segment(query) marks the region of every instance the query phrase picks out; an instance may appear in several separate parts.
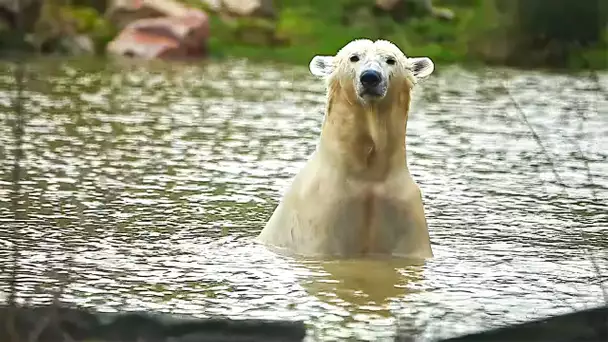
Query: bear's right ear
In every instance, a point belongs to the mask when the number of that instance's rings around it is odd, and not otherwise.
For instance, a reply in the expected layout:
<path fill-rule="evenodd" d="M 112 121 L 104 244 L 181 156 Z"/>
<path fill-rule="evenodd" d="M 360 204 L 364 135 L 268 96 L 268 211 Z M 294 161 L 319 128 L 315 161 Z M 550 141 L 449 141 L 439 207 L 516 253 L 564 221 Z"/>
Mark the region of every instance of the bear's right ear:
<path fill-rule="evenodd" d="M 334 56 L 322 56 L 318 55 L 313 57 L 309 65 L 309 69 L 314 76 L 321 77 L 326 77 L 332 73 L 333 69 L 333 62 Z"/>

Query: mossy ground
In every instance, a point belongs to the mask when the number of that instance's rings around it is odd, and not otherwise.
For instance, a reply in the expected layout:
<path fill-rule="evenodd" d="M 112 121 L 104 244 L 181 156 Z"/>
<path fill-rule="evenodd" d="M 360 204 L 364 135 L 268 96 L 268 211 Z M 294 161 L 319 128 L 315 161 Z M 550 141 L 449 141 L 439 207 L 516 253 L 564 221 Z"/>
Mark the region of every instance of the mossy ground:
<path fill-rule="evenodd" d="M 420 7 L 413 5 L 400 12 L 390 14 L 374 8 L 374 0 L 276 0 L 277 19 L 249 18 L 227 19 L 210 11 L 211 36 L 209 40 L 210 51 L 213 58 L 232 57 L 243 57 L 248 59 L 306 65 L 315 54 L 333 54 L 348 41 L 357 38 L 386 39 L 394 42 L 410 56 L 429 56 L 439 64 L 498 64 L 525 67 L 544 67 L 574 69 L 586 68 L 603 69 L 608 67 L 608 29 L 603 28 L 604 38 L 599 44 L 583 48 L 566 47 L 567 52 L 557 62 L 546 56 L 547 49 L 541 48 L 536 51 L 520 51 L 516 41 L 521 39 L 509 31 L 509 18 L 504 18 L 504 11 L 498 10 L 496 4 L 501 0 L 434 0 L 434 6 L 450 8 L 455 14 L 454 20 L 445 20 L 431 16 Z M 66 21 L 70 23 L 70 31 L 87 34 L 93 39 L 97 52 L 103 52 L 107 43 L 117 34 L 117 30 L 94 8 L 82 4 L 88 1 L 79 1 L 80 6 L 69 5 L 62 0 L 48 1 L 62 6 L 48 6 L 36 28 L 39 38 L 56 33 Z M 204 3 L 199 0 L 181 0 L 189 5 L 204 9 Z"/>
<path fill-rule="evenodd" d="M 415 12 L 406 19 L 374 9 L 372 0 L 277 0 L 279 16 L 275 22 L 263 19 L 253 20 L 236 19 L 232 23 L 212 15 L 211 24 L 212 36 L 209 43 L 215 57 L 229 56 L 244 57 L 255 60 L 269 60 L 306 65 L 315 54 L 333 54 L 348 41 L 356 38 L 387 39 L 395 43 L 410 56 L 429 56 L 438 63 L 445 64 L 455 63 L 472 65 L 487 64 L 504 64 L 525 67 L 548 67 L 572 69 L 588 68 L 601 69 L 608 67 L 607 51 L 608 47 L 608 30 L 604 29 L 605 39 L 597 46 L 582 48 L 571 48 L 565 59 L 549 65 L 544 62 L 542 53 L 532 51 L 514 55 L 508 51 L 513 48 L 503 18 L 492 0 L 466 0 L 434 1 L 436 6 L 449 8 L 455 13 L 455 19 L 450 21 Z M 266 37 L 253 40 L 243 39 L 243 31 Z"/>
<path fill-rule="evenodd" d="M 260 29 L 251 23 L 239 22 L 231 25 L 216 17 L 212 18 L 212 38 L 210 42 L 213 52 L 237 56 L 244 56 L 254 59 L 269 59 L 297 64 L 307 63 L 314 54 L 333 54 L 348 41 L 357 38 L 386 39 L 394 42 L 410 55 L 428 55 L 441 62 L 466 62 L 468 52 L 467 41 L 471 33 L 462 34 L 475 24 L 472 21 L 478 8 L 464 5 L 451 7 L 458 19 L 450 22 L 428 16 L 417 16 L 404 22 L 397 21 L 389 15 L 373 10 L 373 1 L 341 0 L 334 1 L 316 0 L 301 1 L 287 0 L 280 3 L 278 20 L 274 25 L 274 41 L 270 44 L 261 45 L 244 41 L 234 34 L 235 30 Z"/>

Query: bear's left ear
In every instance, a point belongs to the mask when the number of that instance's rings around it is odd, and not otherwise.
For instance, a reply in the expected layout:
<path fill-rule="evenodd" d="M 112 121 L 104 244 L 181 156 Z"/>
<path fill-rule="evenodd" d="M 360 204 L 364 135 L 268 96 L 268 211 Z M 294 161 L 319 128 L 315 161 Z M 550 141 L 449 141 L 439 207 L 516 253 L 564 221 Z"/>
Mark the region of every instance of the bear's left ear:
<path fill-rule="evenodd" d="M 415 77 L 419 80 L 423 79 L 429 76 L 434 70 L 434 64 L 430 58 L 426 57 L 421 57 L 417 58 L 408 58 L 410 62 L 412 72 Z"/>
<path fill-rule="evenodd" d="M 318 55 L 313 57 L 309 65 L 309 69 L 314 76 L 321 77 L 326 77 L 332 73 L 333 69 L 333 62 L 334 56 L 322 56 Z"/>

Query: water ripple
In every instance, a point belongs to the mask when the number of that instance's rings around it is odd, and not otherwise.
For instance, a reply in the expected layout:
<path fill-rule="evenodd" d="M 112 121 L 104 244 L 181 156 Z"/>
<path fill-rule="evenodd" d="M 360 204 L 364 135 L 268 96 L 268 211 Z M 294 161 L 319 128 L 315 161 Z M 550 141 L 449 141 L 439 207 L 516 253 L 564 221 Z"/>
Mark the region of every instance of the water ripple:
<path fill-rule="evenodd" d="M 279 319 L 306 319 L 312 336 L 327 341 L 354 337 L 369 341 L 390 340 L 397 329 L 427 340 L 541 317 L 597 304 L 603 300 L 598 286 L 608 272 L 607 234 L 608 142 L 607 98 L 598 90 L 608 88 L 608 77 L 601 74 L 596 82 L 591 77 L 502 70 L 468 71 L 452 67 L 423 83 L 416 96 L 408 127 L 408 155 L 410 168 L 422 189 L 436 258 L 416 267 L 395 261 L 316 262 L 277 256 L 253 242 L 287 185 L 315 147 L 323 116 L 325 97 L 322 84 L 308 75 L 307 70 L 234 61 L 205 65 L 135 66 L 49 60 L 30 63 L 24 96 L 27 113 L 18 194 L 14 182 L 15 151 L 14 116 L 10 107 L 15 94 L 8 64 L 0 76 L 0 286 L 6 294 L 10 269 L 16 265 L 18 298 L 23 301 L 49 302 L 52 290 L 67 282 L 63 300 L 108 311 L 146 309 L 200 316 L 261 317 Z M 502 87 L 506 82 L 549 151 L 551 162 L 539 148 Z M 16 243 L 20 253 L 14 266 L 10 253 Z M 555 180 L 552 166 L 567 186 L 564 190 Z M 601 280 L 589 254 L 605 276 Z"/>

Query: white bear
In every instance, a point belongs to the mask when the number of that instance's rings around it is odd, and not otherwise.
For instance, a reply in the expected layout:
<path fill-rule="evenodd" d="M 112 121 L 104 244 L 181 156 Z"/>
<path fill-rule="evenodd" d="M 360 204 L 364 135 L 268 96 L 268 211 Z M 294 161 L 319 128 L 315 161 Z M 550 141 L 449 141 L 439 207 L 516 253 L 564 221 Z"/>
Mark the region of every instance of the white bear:
<path fill-rule="evenodd" d="M 410 174 L 406 159 L 406 128 L 412 89 L 418 81 L 430 75 L 435 68 L 430 58 L 408 58 L 397 46 L 386 40 L 357 39 L 350 42 L 334 56 L 315 56 L 309 65 L 311 73 L 327 81 L 327 107 L 317 148 L 293 181 L 257 239 L 261 243 L 282 251 L 308 257 L 330 257 L 347 258 L 371 256 L 392 256 L 425 259 L 433 256 L 420 190 Z"/>

